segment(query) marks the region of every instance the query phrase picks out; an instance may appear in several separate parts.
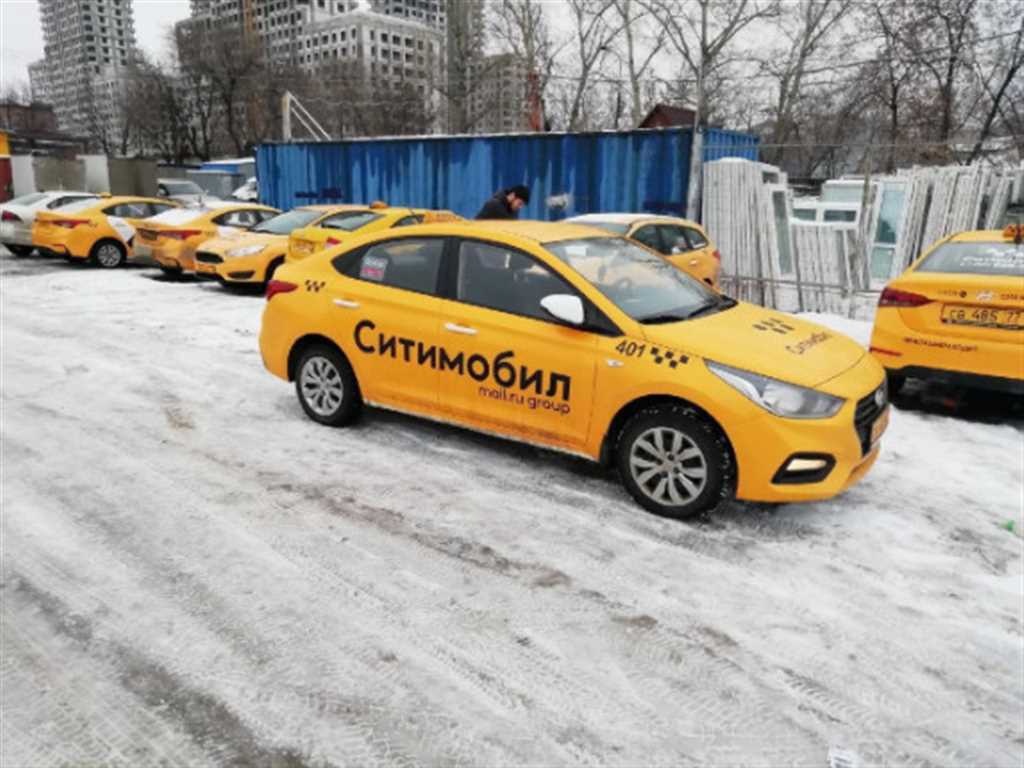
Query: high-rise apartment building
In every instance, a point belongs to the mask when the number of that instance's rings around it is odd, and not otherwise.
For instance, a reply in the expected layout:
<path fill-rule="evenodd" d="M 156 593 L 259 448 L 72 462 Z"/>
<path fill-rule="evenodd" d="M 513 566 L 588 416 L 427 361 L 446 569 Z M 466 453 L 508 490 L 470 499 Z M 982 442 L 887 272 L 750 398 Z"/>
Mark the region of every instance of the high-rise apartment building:
<path fill-rule="evenodd" d="M 44 41 L 44 58 L 30 65 L 29 73 L 34 97 L 54 105 L 60 129 L 75 134 L 93 136 L 106 146 L 118 143 L 123 116 L 120 108 L 124 86 L 124 76 L 134 54 L 135 34 L 131 0 L 38 0 Z"/>
<path fill-rule="evenodd" d="M 471 102 L 475 121 L 474 131 L 480 133 L 499 133 L 520 132 L 530 130 L 530 99 L 528 74 L 523 60 L 510 52 L 482 58 L 473 74 L 474 86 Z"/>
<path fill-rule="evenodd" d="M 372 10 L 382 14 L 418 22 L 442 31 L 446 28 L 448 0 L 370 0 L 370 6 Z"/>

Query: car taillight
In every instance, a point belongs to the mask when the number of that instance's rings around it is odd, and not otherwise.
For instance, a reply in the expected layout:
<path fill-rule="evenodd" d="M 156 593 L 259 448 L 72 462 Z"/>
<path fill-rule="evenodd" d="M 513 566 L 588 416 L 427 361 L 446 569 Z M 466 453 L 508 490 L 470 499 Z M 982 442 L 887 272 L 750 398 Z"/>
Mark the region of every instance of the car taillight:
<path fill-rule="evenodd" d="M 278 294 L 283 293 L 291 292 L 297 289 L 298 285 L 290 282 L 277 280 L 270 280 L 267 284 L 265 297 L 268 301 Z"/>
<path fill-rule="evenodd" d="M 932 302 L 932 299 L 920 294 L 889 288 L 885 288 L 881 293 L 878 304 L 879 307 L 888 307 L 905 308 L 918 307 Z"/>
<path fill-rule="evenodd" d="M 713 253 L 712 255 L 716 260 L 721 261 L 721 256 L 720 252 L 716 249 Z"/>
<path fill-rule="evenodd" d="M 158 232 L 159 236 L 172 239 L 183 241 L 195 236 L 202 234 L 202 230 L 193 230 L 163 230 Z"/>
<path fill-rule="evenodd" d="M 55 226 L 72 229 L 80 225 L 90 224 L 88 219 L 56 219 L 49 222 Z"/>
<path fill-rule="evenodd" d="M 4 210 L 1 217 L 2 221 L 21 222 L 22 220 L 16 215 L 10 211 Z"/>
<path fill-rule="evenodd" d="M 340 244 L 342 241 L 338 239 L 332 237 L 328 237 L 326 241 L 326 246 L 332 246 Z"/>
<path fill-rule="evenodd" d="M 869 352 L 885 355 L 892 356 L 902 356 L 901 352 L 896 351 L 874 346 L 869 346 Z"/>

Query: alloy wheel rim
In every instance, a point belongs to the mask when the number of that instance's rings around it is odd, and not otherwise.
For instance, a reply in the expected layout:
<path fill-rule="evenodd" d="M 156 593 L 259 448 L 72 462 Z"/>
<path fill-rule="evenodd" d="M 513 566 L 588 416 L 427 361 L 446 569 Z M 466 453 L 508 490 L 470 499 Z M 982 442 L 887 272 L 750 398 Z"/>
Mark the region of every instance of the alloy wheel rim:
<path fill-rule="evenodd" d="M 98 249 L 97 258 L 100 264 L 105 267 L 115 267 L 120 261 L 120 252 L 114 245 L 108 244 L 104 244 Z"/>
<path fill-rule="evenodd" d="M 308 359 L 300 375 L 300 388 L 304 401 L 314 413 L 322 417 L 330 417 L 340 408 L 344 395 L 344 385 L 338 368 L 327 358 L 320 356 L 315 356 Z"/>
<path fill-rule="evenodd" d="M 703 452 L 685 432 L 669 427 L 653 427 L 643 432 L 631 445 L 629 457 L 629 470 L 635 483 L 647 497 L 659 504 L 667 506 L 682 506 L 690 503 L 700 496 L 707 484 L 707 461 Z"/>

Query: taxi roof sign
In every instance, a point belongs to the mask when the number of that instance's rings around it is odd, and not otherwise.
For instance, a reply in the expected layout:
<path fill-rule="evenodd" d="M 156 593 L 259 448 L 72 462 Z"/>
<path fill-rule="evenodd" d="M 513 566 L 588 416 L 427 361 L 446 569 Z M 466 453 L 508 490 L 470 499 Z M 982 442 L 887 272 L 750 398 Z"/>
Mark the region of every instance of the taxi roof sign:
<path fill-rule="evenodd" d="M 449 211 L 428 211 L 423 214 L 422 223 L 439 223 L 460 221 L 464 221 L 463 217 Z"/>
<path fill-rule="evenodd" d="M 1016 224 L 1012 224 L 1007 225 L 1002 234 L 1003 234 L 1004 239 L 1011 240 L 1016 244 L 1020 244 L 1024 239 L 1024 224 L 1020 223 Z"/>

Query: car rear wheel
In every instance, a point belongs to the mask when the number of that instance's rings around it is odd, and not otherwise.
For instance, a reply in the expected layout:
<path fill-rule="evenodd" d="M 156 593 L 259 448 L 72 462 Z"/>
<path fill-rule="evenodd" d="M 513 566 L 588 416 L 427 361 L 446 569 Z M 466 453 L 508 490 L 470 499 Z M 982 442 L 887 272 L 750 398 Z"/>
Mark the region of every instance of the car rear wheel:
<path fill-rule="evenodd" d="M 18 257 L 24 257 L 30 255 L 33 250 L 33 246 L 28 246 L 12 244 L 4 244 L 5 247 L 14 255 Z"/>
<path fill-rule="evenodd" d="M 626 423 L 617 445 L 617 464 L 623 484 L 636 501 L 646 509 L 658 515 L 674 518 L 684 518 L 712 508 L 733 493 L 734 464 L 726 439 L 719 428 L 692 408 L 682 405 L 662 405 L 641 410 Z"/>
<path fill-rule="evenodd" d="M 887 372 L 887 387 L 889 401 L 897 397 L 900 393 L 906 383 L 906 377 L 902 375 L 890 373 Z"/>
<path fill-rule="evenodd" d="M 329 346 L 318 344 L 304 351 L 296 369 L 295 383 L 299 401 L 308 416 L 315 421 L 330 426 L 340 426 L 350 423 L 358 414 L 361 404 L 361 397 L 356 379 L 350 365 L 343 355 Z"/>
<path fill-rule="evenodd" d="M 90 253 L 89 260 L 95 266 L 107 269 L 111 269 L 119 267 L 125 263 L 126 257 L 125 249 L 118 243 L 111 240 L 105 240 L 99 242 L 95 245 Z"/>

